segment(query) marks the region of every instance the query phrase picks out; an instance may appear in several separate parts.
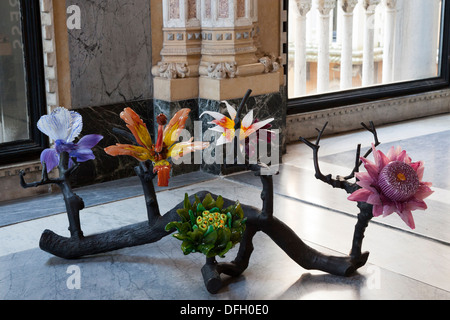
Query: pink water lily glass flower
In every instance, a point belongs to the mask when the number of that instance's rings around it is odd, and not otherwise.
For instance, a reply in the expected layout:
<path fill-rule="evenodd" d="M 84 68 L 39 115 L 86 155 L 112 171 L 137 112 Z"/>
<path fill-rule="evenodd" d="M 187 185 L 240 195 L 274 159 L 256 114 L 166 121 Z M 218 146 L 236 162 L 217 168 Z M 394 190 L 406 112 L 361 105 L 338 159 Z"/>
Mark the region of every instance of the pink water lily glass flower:
<path fill-rule="evenodd" d="M 363 157 L 361 157 L 367 172 L 356 173 L 357 183 L 361 188 L 353 193 L 348 199 L 352 201 L 363 202 L 373 205 L 373 213 L 374 217 L 384 216 L 384 217 L 396 212 L 401 218 L 411 229 L 415 229 L 415 223 L 412 215 L 412 211 L 417 210 L 426 210 L 427 206 L 424 200 L 434 192 L 430 189 L 431 183 L 422 181 L 424 170 L 424 163 L 421 161 L 413 163 L 411 159 L 406 152 L 399 147 L 396 148 L 392 147 L 386 155 L 373 147 L 374 163 Z"/>

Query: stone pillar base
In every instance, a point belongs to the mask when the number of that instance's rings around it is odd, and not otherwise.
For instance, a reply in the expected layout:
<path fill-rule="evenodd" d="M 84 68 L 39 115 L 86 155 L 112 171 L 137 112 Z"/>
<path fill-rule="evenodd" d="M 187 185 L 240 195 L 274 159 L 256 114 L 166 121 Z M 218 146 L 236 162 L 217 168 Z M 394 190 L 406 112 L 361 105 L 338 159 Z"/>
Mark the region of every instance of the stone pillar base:
<path fill-rule="evenodd" d="M 198 98 L 199 94 L 199 78 L 186 78 L 176 79 L 158 78 L 154 78 L 154 99 L 157 99 L 167 101 L 176 101 L 194 99 Z"/>
<path fill-rule="evenodd" d="M 245 95 L 248 89 L 253 90 L 252 95 L 258 95 L 279 92 L 282 79 L 281 71 L 278 72 L 242 77 L 222 79 L 217 79 L 205 77 L 199 77 L 199 98 L 220 101 L 241 98 Z"/>

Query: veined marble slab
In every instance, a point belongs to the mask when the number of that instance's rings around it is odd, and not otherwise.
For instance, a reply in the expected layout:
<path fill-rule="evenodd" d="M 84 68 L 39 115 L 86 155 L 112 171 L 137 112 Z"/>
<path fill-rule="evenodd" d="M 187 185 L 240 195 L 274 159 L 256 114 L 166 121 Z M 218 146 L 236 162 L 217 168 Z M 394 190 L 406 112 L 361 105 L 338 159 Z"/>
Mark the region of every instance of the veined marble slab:
<path fill-rule="evenodd" d="M 2 240 L 0 291 L 5 299 L 32 297 L 50 299 L 76 299 L 96 297 L 100 299 L 182 299 L 180 292 L 194 292 L 199 299 L 211 297 L 203 286 L 200 270 L 205 258 L 198 255 L 183 256 L 179 241 L 169 236 L 157 243 L 113 252 L 79 260 L 67 261 L 53 257 L 36 248 L 40 234 L 45 227 L 63 235 L 68 235 L 66 215 L 57 215 L 0 229 L 0 236 Z M 359 275 L 346 279 L 315 272 L 306 271 L 297 265 L 264 234 L 258 234 L 254 241 L 255 249 L 248 270 L 219 295 L 213 298 L 264 299 L 336 298 L 336 291 L 342 293 L 342 298 L 355 299 L 367 299 L 379 297 L 392 297 L 398 299 L 449 299 L 450 283 L 450 246 L 377 224 L 368 227 L 363 249 L 371 252 L 368 265 L 359 271 Z M 322 251 L 346 254 L 350 248 L 355 218 L 281 196 L 275 196 L 276 216 L 285 222 L 305 241 Z M 145 220 L 145 206 L 143 196 L 85 209 L 81 218 L 83 229 L 87 235 Z M 260 206 L 260 189 L 221 179 L 219 179 L 157 194 L 163 213 L 184 198 L 185 191 L 189 194 L 204 190 L 239 200 L 247 205 Z M 78 265 L 86 276 L 84 283 L 86 290 L 65 292 L 66 270 L 69 265 Z M 365 284 L 375 272 L 381 277 L 379 291 L 366 288 Z M 33 268 L 38 275 L 30 282 L 24 270 Z M 227 261 L 233 260 L 236 250 L 227 255 Z M 324 288 L 329 286 L 334 289 L 328 294 Z M 21 295 L 13 292 L 11 288 L 19 291 Z M 32 289 L 43 287 L 40 291 Z"/>

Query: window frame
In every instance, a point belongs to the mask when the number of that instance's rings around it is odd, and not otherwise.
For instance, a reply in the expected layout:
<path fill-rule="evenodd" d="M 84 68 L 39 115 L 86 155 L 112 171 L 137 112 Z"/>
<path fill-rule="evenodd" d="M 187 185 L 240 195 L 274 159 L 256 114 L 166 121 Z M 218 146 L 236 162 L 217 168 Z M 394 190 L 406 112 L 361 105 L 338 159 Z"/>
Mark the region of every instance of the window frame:
<path fill-rule="evenodd" d="M 288 99 L 287 115 L 292 115 L 358 104 L 371 102 L 432 91 L 450 88 L 450 0 L 443 0 L 441 28 L 441 47 L 440 76 L 431 78 L 387 84 L 379 85 L 363 88 L 358 88 L 308 96 Z M 289 88 L 289 77 L 286 77 L 288 84 Z M 289 18 L 289 10 L 287 15 Z M 287 59 L 289 60 L 289 54 Z"/>
<path fill-rule="evenodd" d="M 41 115 L 45 114 L 47 106 L 46 97 L 43 54 L 41 16 L 39 0 L 20 0 L 20 4 L 22 31 L 22 36 L 26 75 L 27 103 L 28 113 L 29 139 L 15 141 L 0 144 L 0 165 L 10 164 L 38 159 L 40 154 L 48 145 L 48 139 L 37 129 L 36 124 Z"/>

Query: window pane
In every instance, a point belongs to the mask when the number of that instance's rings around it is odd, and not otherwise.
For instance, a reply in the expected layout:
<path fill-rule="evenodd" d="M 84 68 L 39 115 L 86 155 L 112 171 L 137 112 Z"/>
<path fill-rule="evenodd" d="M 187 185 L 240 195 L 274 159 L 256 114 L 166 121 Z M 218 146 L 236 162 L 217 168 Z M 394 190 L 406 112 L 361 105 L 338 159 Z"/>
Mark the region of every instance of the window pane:
<path fill-rule="evenodd" d="M 19 140 L 29 139 L 28 115 L 25 72 L 22 36 L 21 16 L 19 0 L 9 0 L 7 1 L 0 1 L 0 143 L 12 142 Z"/>
<path fill-rule="evenodd" d="M 290 99 L 311 95 L 365 87 L 438 77 L 440 76 L 440 66 L 441 20 L 443 0 L 289 0 L 289 86 L 288 91 Z"/>

